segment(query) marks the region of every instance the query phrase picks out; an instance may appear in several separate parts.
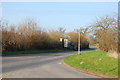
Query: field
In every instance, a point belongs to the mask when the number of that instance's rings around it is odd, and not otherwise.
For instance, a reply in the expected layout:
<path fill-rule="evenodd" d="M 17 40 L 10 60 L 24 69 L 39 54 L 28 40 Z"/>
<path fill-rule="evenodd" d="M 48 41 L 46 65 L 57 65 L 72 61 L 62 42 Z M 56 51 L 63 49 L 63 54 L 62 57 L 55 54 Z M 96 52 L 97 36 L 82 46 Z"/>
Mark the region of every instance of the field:
<path fill-rule="evenodd" d="M 118 75 L 118 59 L 117 59 L 110 57 L 109 57 L 106 55 L 109 53 L 100 51 L 96 50 L 93 50 L 95 51 L 91 51 L 80 54 L 81 55 L 75 54 L 70 56 L 65 59 L 64 62 L 69 65 L 77 69 L 85 71 L 90 73 L 94 73 L 97 74 L 95 73 L 102 75 L 113 77 L 117 77 Z"/>

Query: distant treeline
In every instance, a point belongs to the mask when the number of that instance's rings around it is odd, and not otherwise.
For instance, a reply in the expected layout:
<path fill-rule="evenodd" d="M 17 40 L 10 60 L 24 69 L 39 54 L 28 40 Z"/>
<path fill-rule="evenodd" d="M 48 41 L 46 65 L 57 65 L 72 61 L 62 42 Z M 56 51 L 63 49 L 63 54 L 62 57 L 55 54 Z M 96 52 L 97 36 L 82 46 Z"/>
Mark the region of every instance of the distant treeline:
<path fill-rule="evenodd" d="M 8 25 L 8 23 L 2 20 L 0 21 L 1 23 L 1 28 L 0 32 L 2 33 L 2 42 L 1 40 L 2 46 L 2 51 L 16 51 L 23 50 L 40 49 L 63 49 L 63 41 L 61 44 L 60 39 L 60 38 L 64 39 L 68 39 L 69 41 L 69 47 L 67 48 L 77 50 L 78 40 L 78 32 L 74 32 L 76 31 L 65 33 L 65 29 L 63 28 L 59 28 L 56 30 L 52 30 L 46 31 L 39 26 L 36 21 L 32 19 L 29 19 L 25 21 L 21 24 L 17 25 Z M 87 39 L 86 35 L 85 35 L 81 33 L 81 48 L 89 48 L 89 43 Z"/>

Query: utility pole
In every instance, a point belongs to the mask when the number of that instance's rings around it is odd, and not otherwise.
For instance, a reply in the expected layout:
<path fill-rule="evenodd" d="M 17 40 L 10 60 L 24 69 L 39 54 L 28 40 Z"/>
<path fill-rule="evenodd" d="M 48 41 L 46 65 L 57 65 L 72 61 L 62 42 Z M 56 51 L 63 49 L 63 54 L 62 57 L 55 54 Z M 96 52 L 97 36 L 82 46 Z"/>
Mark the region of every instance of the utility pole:
<path fill-rule="evenodd" d="M 78 56 L 80 53 L 80 28 L 78 31 Z"/>

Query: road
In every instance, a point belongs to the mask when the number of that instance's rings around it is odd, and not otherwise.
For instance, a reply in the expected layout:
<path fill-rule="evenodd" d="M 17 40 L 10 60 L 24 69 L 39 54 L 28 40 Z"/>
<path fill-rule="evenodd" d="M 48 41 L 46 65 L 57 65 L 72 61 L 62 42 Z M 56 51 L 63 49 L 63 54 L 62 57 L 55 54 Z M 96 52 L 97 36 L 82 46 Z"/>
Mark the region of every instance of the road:
<path fill-rule="evenodd" d="M 74 54 L 78 52 L 74 51 L 70 52 L 61 52 L 51 53 L 47 53 L 31 54 L 27 54 L 16 56 L 11 56 L 3 57 L 2 60 L 2 77 L 5 78 L 98 78 L 95 76 L 84 73 L 80 72 L 78 72 L 69 68 L 62 64 L 61 63 L 62 60 L 68 56 Z"/>

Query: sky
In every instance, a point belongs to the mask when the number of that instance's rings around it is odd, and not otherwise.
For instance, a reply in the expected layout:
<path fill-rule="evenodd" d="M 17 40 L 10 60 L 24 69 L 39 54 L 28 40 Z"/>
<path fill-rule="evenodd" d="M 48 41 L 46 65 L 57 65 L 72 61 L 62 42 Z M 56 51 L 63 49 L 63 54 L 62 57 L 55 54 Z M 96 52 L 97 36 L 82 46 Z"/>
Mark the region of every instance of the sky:
<path fill-rule="evenodd" d="M 107 15 L 111 15 L 117 13 L 118 9 L 118 3 L 116 2 L 3 2 L 2 5 L 2 11 L 3 19 L 7 20 L 9 24 L 15 24 L 15 25 L 23 22 L 26 18 L 30 18 L 35 20 L 39 23 L 37 24 L 44 29 L 48 30 L 52 29 L 56 29 L 60 27 L 64 27 L 68 32 L 81 27 L 85 27 L 91 25 L 95 22 L 98 17 L 106 16 Z"/>

